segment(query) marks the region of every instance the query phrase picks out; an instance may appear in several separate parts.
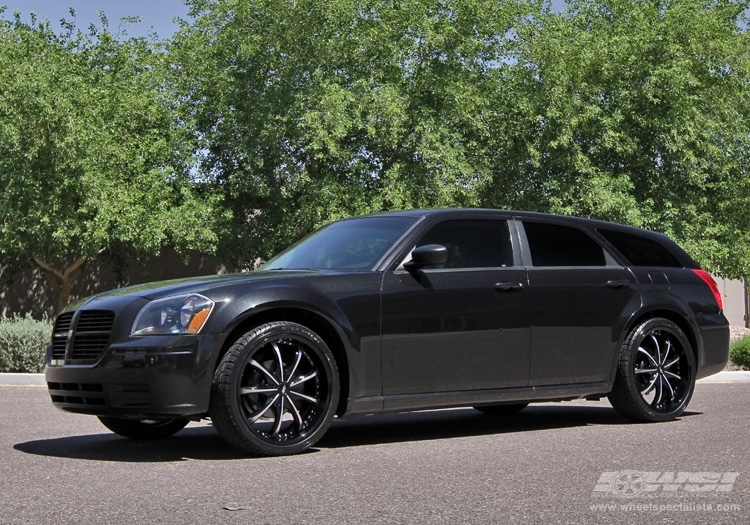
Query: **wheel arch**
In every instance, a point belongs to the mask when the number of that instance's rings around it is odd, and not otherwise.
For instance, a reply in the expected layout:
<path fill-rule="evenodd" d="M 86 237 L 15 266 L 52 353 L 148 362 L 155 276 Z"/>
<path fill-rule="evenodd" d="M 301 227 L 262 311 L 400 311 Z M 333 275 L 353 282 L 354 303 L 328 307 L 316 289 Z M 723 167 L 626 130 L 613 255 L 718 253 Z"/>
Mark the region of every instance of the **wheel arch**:
<path fill-rule="evenodd" d="M 688 322 L 675 318 L 673 310 L 652 309 L 638 317 L 631 326 L 622 346 L 615 379 L 612 389 L 607 396 L 614 409 L 621 415 L 635 422 L 660 422 L 673 420 L 684 412 L 695 390 L 695 381 L 697 373 L 696 354 L 695 345 Z M 671 347 L 671 340 L 679 343 Z M 663 351 L 665 342 L 669 346 Z"/>
<path fill-rule="evenodd" d="M 255 312 L 250 312 L 235 324 L 225 339 L 213 365 L 212 374 L 218 367 L 223 357 L 238 338 L 249 331 L 269 322 L 283 321 L 297 323 L 313 331 L 322 338 L 333 354 L 338 369 L 340 389 L 339 401 L 336 414 L 344 414 L 350 388 L 350 379 L 349 364 L 343 340 L 331 321 L 314 311 L 300 307 L 283 306 L 270 308 Z"/>
<path fill-rule="evenodd" d="M 696 369 L 700 367 L 701 343 L 697 335 L 698 331 L 697 327 L 690 322 L 685 314 L 674 309 L 663 307 L 659 307 L 640 312 L 632 317 L 630 322 L 626 326 L 621 336 L 619 343 L 620 348 L 630 332 L 636 327 L 654 318 L 663 318 L 673 322 L 684 332 L 691 346 L 691 350 L 695 361 Z M 619 352 L 615 363 L 615 371 L 619 358 Z"/>

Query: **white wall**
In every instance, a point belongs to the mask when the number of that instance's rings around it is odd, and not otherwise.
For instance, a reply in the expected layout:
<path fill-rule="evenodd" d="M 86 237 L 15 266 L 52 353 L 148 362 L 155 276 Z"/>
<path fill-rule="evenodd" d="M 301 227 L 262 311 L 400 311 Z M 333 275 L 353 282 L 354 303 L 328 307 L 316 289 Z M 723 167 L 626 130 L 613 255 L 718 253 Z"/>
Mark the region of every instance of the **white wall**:
<path fill-rule="evenodd" d="M 724 315 L 728 318 L 731 325 L 741 326 L 745 326 L 745 290 L 743 281 L 723 279 L 714 277 L 723 296 L 724 304 Z"/>

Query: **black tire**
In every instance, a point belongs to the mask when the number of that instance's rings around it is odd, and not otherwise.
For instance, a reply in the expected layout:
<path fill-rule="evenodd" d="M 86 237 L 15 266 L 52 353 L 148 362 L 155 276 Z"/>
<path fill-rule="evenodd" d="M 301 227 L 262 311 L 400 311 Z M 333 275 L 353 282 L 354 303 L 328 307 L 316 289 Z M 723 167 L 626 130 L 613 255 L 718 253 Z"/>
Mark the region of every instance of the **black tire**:
<path fill-rule="evenodd" d="M 519 403 L 517 404 L 505 404 L 501 405 L 479 406 L 472 407 L 476 410 L 489 415 L 496 415 L 498 416 L 515 414 L 521 411 L 528 406 L 528 403 Z"/>
<path fill-rule="evenodd" d="M 188 423 L 188 419 L 182 418 L 160 419 L 149 420 L 147 419 L 141 420 L 112 417 L 99 416 L 98 418 L 103 425 L 113 432 L 124 437 L 142 440 L 163 439 L 169 437 L 183 429 Z"/>
<path fill-rule="evenodd" d="M 638 422 L 656 422 L 673 420 L 682 414 L 686 408 L 694 391 L 696 368 L 692 346 L 682 329 L 673 322 L 663 318 L 655 318 L 644 322 L 633 329 L 628 335 L 623 344 L 613 389 L 608 398 L 615 410 L 626 418 Z"/>
<path fill-rule="evenodd" d="M 298 453 L 310 447 L 322 437 L 330 425 L 336 411 L 339 398 L 339 377 L 334 357 L 325 342 L 316 334 L 304 326 L 290 322 L 271 322 L 258 327 L 246 333 L 235 342 L 222 359 L 214 375 L 210 406 L 210 416 L 217 431 L 231 445 L 254 454 L 263 455 L 285 455 Z"/>

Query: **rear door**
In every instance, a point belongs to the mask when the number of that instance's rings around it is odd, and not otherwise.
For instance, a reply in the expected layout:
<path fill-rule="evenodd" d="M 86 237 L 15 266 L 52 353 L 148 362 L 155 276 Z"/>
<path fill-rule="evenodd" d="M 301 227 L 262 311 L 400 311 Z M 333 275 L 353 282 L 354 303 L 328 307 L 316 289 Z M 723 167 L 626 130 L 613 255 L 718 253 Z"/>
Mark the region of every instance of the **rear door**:
<path fill-rule="evenodd" d="M 618 264 L 587 231 L 570 224 L 552 221 L 523 219 L 520 231 L 529 283 L 531 330 L 530 355 L 530 386 L 600 382 L 609 381 L 622 327 L 630 312 L 634 311 L 639 303 L 637 282 L 629 269 Z"/>

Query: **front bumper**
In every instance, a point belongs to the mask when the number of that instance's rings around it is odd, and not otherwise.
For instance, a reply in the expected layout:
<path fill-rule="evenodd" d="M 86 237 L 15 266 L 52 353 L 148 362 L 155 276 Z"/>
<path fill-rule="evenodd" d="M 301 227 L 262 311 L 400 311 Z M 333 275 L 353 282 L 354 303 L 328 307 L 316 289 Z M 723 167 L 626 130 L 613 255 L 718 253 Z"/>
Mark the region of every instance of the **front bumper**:
<path fill-rule="evenodd" d="M 200 417 L 208 413 L 212 375 L 216 354 L 215 350 L 220 344 L 221 336 L 214 335 L 164 336 L 130 337 L 109 345 L 96 363 L 84 365 L 52 359 L 52 354 L 48 354 L 45 377 L 53 405 L 64 411 L 96 415 L 139 418 L 180 417 Z"/>

